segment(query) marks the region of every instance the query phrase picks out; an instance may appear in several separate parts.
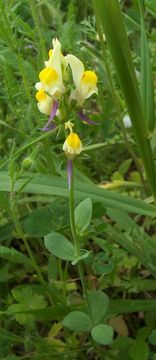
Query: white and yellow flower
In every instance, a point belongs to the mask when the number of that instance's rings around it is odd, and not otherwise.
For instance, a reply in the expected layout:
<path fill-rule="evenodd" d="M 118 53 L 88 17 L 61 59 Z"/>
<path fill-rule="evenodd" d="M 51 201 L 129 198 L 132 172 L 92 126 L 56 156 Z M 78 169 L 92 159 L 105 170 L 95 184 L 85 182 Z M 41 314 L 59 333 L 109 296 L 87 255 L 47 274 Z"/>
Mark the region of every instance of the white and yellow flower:
<path fill-rule="evenodd" d="M 49 60 L 45 62 L 45 66 L 46 66 L 39 74 L 39 78 L 40 82 L 36 83 L 35 87 L 38 90 L 42 89 L 51 95 L 56 99 L 59 98 L 62 93 L 64 93 L 65 89 L 63 82 L 62 55 L 61 50 L 61 46 L 60 42 L 56 39 L 54 39 L 53 42 L 54 47 L 50 50 L 49 55 Z"/>
<path fill-rule="evenodd" d="M 82 152 L 82 145 L 81 141 L 79 137 L 76 133 L 71 132 L 66 139 L 63 145 L 63 149 L 68 157 L 68 158 L 72 159 L 76 156 Z"/>
<path fill-rule="evenodd" d="M 70 66 L 72 71 L 72 75 L 75 86 L 75 91 L 74 89 L 70 97 L 77 101 L 79 105 L 82 105 L 85 99 L 89 98 L 92 94 L 96 93 L 97 94 L 98 93 L 97 84 L 98 79 L 96 73 L 93 71 L 89 70 L 85 71 L 83 63 L 76 57 L 72 54 L 68 54 L 65 58 L 66 58 L 66 60 Z"/>
<path fill-rule="evenodd" d="M 52 42 L 53 48 L 50 49 L 48 55 L 49 53 L 49 60 L 44 62 L 46 67 L 50 67 L 53 66 L 53 61 L 55 54 L 55 50 L 58 46 L 60 49 L 60 56 L 61 66 L 64 68 L 61 70 L 65 70 L 67 67 L 68 63 L 66 59 L 63 55 L 61 51 L 61 45 L 58 40 L 57 38 L 55 39 L 53 39 Z"/>
<path fill-rule="evenodd" d="M 37 101 L 38 101 L 37 105 L 40 112 L 47 115 L 50 115 L 53 104 L 53 98 L 48 95 L 47 95 L 43 89 L 40 89 L 36 94 L 35 96 Z"/>

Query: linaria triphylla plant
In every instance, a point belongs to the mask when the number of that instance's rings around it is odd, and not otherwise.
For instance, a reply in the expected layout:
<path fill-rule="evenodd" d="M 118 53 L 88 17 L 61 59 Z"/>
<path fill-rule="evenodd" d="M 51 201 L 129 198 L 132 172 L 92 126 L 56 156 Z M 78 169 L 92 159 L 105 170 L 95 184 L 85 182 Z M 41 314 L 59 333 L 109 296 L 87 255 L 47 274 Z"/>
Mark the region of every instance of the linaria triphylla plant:
<path fill-rule="evenodd" d="M 75 157 L 79 155 L 83 150 L 83 146 L 80 138 L 76 130 L 77 125 L 76 121 L 70 118 L 71 111 L 75 113 L 75 117 L 91 125 L 98 125 L 93 120 L 89 119 L 85 112 L 84 105 L 87 100 L 94 94 L 98 94 L 97 83 L 98 79 L 95 72 L 89 69 L 85 70 L 83 63 L 75 56 L 71 54 L 64 56 L 61 51 L 61 45 L 57 38 L 52 40 L 53 48 L 49 50 L 49 59 L 45 62 L 45 66 L 39 74 L 39 81 L 35 86 L 37 90 L 36 96 L 38 109 L 42 113 L 50 116 L 42 131 L 50 131 L 57 128 L 61 124 L 63 124 L 65 139 L 62 148 L 66 155 L 68 160 L 68 167 L 69 206 L 70 220 L 70 224 L 74 245 L 71 244 L 62 234 L 52 233 L 45 237 L 45 245 L 50 252 L 57 257 L 65 260 L 72 261 L 72 266 L 77 264 L 86 303 L 88 311 L 88 315 L 80 312 L 80 314 L 73 314 L 72 316 L 87 316 L 88 330 L 94 329 L 94 322 L 89 295 L 87 289 L 82 260 L 88 256 L 89 252 L 81 249 L 75 221 L 74 196 L 74 176 L 73 165 Z M 86 199 L 85 205 L 90 209 L 93 207 L 90 199 Z M 83 218 L 83 211 L 80 210 L 81 215 Z M 66 319 L 64 324 L 66 327 Z"/>

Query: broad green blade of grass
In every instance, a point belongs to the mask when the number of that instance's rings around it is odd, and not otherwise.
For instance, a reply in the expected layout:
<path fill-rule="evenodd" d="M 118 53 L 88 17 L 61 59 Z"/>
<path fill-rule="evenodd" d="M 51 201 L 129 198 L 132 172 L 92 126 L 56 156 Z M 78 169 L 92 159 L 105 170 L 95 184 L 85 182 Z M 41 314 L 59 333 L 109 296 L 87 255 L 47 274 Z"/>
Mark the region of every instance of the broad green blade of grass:
<path fill-rule="evenodd" d="M 155 311 L 156 309 L 156 300 L 144 300 L 140 299 L 134 300 L 126 300 L 120 299 L 118 300 L 110 300 L 109 310 L 108 308 L 107 314 L 114 314 L 121 313 L 119 314 L 138 312 L 148 312 Z M 57 320 L 61 318 L 64 314 L 64 310 L 61 306 L 57 305 L 57 306 L 50 307 L 50 306 L 46 308 L 25 310 L 21 311 L 20 310 L 15 312 L 17 314 L 33 314 L 37 320 L 43 321 L 43 320 L 47 321 L 48 320 Z M 1 314 L 8 315 L 13 315 L 6 311 Z M 75 310 L 78 306 L 71 306 L 71 310 Z M 80 304 L 79 306 L 80 310 L 81 310 Z"/>
<path fill-rule="evenodd" d="M 20 311 L 15 311 L 14 314 L 30 314 L 34 315 L 35 319 L 39 321 L 42 321 L 46 322 L 50 320 L 60 320 L 65 314 L 63 307 L 62 307 L 59 305 L 53 305 L 55 306 L 45 308 L 37 309 L 33 309 Z M 1 313 L 3 314 L 2 315 L 12 316 L 12 313 L 9 313 L 9 311 L 5 311 Z"/>
<path fill-rule="evenodd" d="M 118 0 L 93 0 L 93 3 L 97 20 L 105 33 L 107 42 L 110 49 L 120 83 L 126 102 L 129 114 L 132 122 L 134 134 L 139 151 L 144 163 L 147 179 L 149 183 L 154 196 L 156 197 L 156 171 L 151 148 L 146 129 L 145 123 L 145 119 L 141 100 L 136 78 L 135 71 L 133 64 L 128 40 L 123 21 L 119 3 Z"/>
<path fill-rule="evenodd" d="M 108 190 L 102 189 L 95 185 L 83 183 L 76 180 L 75 185 L 75 197 L 78 199 L 84 199 L 90 197 L 93 201 L 97 202 L 101 202 L 107 207 L 109 207 L 139 214 L 151 216 L 155 216 L 156 212 L 156 208 L 153 206 L 144 202 L 145 201 L 135 199 L 125 196 L 121 195 L 114 191 L 112 192 Z M 68 197 L 68 191 L 67 180 L 61 177 L 42 174 L 29 174 L 16 181 L 14 189 L 16 191 L 20 190 L 23 186 L 22 191 L 25 192 L 37 194 L 53 195 L 57 196 Z M 2 171 L 0 175 L 0 187 L 1 191 L 10 191 L 10 181 L 8 172 Z M 28 179 L 32 179 L 28 184 Z M 26 185 L 24 188 L 24 183 Z"/>
<path fill-rule="evenodd" d="M 140 10 L 141 22 L 141 74 L 140 89 L 143 107 L 145 116 L 146 124 L 148 130 L 151 131 L 154 129 L 155 122 L 154 109 L 154 89 L 153 84 L 152 69 L 150 55 L 147 38 L 145 25 L 144 16 L 144 11 L 143 2 L 142 0 L 138 0 Z"/>
<path fill-rule="evenodd" d="M 156 309 L 156 300 L 125 300 L 121 299 L 123 300 L 111 300 L 109 310 L 108 309 L 109 314 L 126 313 L 137 312 L 144 311 L 142 312 L 155 311 Z"/>

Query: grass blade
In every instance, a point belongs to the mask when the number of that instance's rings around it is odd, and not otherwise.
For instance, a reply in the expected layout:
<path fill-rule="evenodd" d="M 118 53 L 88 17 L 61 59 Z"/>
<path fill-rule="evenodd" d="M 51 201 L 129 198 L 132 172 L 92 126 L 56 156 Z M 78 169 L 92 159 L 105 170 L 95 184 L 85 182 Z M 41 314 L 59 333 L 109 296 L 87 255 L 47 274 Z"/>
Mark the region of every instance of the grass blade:
<path fill-rule="evenodd" d="M 152 205 L 148 204 L 141 200 L 131 198 L 127 196 L 122 195 L 114 191 L 112 192 L 108 190 L 100 188 L 93 184 L 85 183 L 79 181 L 75 181 L 75 197 L 80 200 L 90 197 L 93 201 L 97 201 L 103 203 L 107 207 L 118 209 L 139 214 L 151 216 L 155 216 L 156 212 L 156 208 Z M 68 191 L 67 180 L 61 177 L 42 174 L 38 174 L 33 177 L 31 176 L 34 174 L 29 174 L 16 181 L 15 185 L 14 190 L 17 191 L 21 188 L 28 178 L 32 177 L 32 178 L 31 182 L 27 183 L 23 190 L 24 193 L 29 193 L 51 195 L 66 197 L 69 197 Z M 10 191 L 10 180 L 9 175 L 7 171 L 2 171 L 0 177 L 0 187 L 1 191 Z"/>
<path fill-rule="evenodd" d="M 132 122 L 134 134 L 139 151 L 144 163 L 147 179 L 150 185 L 152 192 L 156 198 L 156 171 L 151 148 L 146 129 L 145 123 L 145 119 L 141 100 L 134 68 L 133 64 L 128 40 L 124 25 L 120 8 L 120 6 L 117 0 L 109 0 L 109 2 L 106 0 L 93 0 L 94 7 L 97 19 L 105 34 L 117 72 L 120 83 L 126 102 L 129 114 Z"/>
<path fill-rule="evenodd" d="M 150 57 L 150 53 L 148 45 L 147 37 L 146 33 L 144 17 L 144 11 L 143 2 L 142 0 L 138 0 L 140 12 L 141 20 L 141 76 L 140 89 L 142 101 L 145 117 L 147 128 L 151 132 L 154 128 L 155 123 L 154 108 L 154 89 L 153 84 L 152 69 Z"/>
<path fill-rule="evenodd" d="M 121 313 L 121 314 L 125 313 L 140 312 L 140 311 L 147 312 L 155 311 L 156 309 L 156 300 L 144 300 L 140 299 L 136 300 L 125 300 L 121 299 L 123 300 L 113 300 L 110 302 L 109 313 L 110 314 L 114 314 Z"/>

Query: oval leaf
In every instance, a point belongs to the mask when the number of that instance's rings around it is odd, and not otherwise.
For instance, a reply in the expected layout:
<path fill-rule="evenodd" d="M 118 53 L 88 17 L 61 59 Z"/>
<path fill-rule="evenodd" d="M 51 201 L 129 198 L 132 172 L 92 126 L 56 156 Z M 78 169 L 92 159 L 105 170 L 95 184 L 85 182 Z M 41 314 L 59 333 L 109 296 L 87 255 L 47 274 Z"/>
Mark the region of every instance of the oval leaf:
<path fill-rule="evenodd" d="M 80 234 L 84 232 L 86 230 L 90 223 L 92 215 L 92 203 L 90 198 L 87 198 L 78 205 L 75 210 L 75 223 L 77 230 Z"/>
<path fill-rule="evenodd" d="M 63 260 L 72 261 L 76 258 L 76 253 L 75 248 L 62 234 L 55 232 L 53 232 L 44 237 L 44 240 L 45 246 L 49 252 L 53 254 L 55 256 Z"/>
<path fill-rule="evenodd" d="M 131 346 L 129 350 L 130 358 L 133 360 L 148 360 L 149 358 L 149 349 L 147 343 L 141 338 L 136 338 L 136 339 Z"/>
<path fill-rule="evenodd" d="M 109 300 L 108 296 L 104 293 L 102 291 L 98 290 L 99 291 L 90 292 L 89 295 L 90 304 L 92 312 L 93 319 L 95 324 L 97 324 L 103 319 L 105 314 L 106 314 L 109 304 Z"/>
<path fill-rule="evenodd" d="M 70 330 L 78 332 L 85 332 L 90 330 L 91 328 L 91 324 L 89 316 L 85 313 L 80 311 L 74 311 L 72 312 L 71 312 L 65 317 L 63 321 L 63 325 L 69 329 Z"/>
<path fill-rule="evenodd" d="M 110 345 L 112 343 L 113 339 L 113 328 L 111 326 L 103 324 L 99 324 L 92 328 L 91 333 L 93 340 L 97 343 L 101 345 Z"/>

